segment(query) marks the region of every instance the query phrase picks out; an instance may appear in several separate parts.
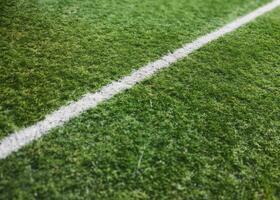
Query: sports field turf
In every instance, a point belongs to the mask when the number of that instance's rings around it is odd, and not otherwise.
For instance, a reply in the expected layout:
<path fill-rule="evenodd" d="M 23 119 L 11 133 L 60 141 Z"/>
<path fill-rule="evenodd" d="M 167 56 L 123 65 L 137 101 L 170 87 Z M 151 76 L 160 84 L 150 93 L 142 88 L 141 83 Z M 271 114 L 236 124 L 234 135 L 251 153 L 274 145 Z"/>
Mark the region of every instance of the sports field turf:
<path fill-rule="evenodd" d="M 263 4 L 268 1 L 245 0 L 232 0 L 226 3 L 222 0 L 158 0 L 154 1 L 124 0 L 119 1 L 111 0 L 100 0 L 96 1 L 88 0 L 79 1 L 75 0 L 42 0 L 38 1 L 32 0 L 21 0 L 17 1 L 1 0 L 1 7 L 1 52 L 0 77 L 1 81 L 0 90 L 0 138 L 7 135 L 13 130 L 32 124 L 41 119 L 47 114 L 69 101 L 74 100 L 89 91 L 94 91 L 114 80 L 118 79 L 135 69 L 198 37 L 247 12 Z"/>
<path fill-rule="evenodd" d="M 0 199 L 280 199 L 280 24 L 280 9 L 276 9 L 246 26 L 204 47 L 168 69 L 163 70 L 159 74 L 72 120 L 64 126 L 51 131 L 48 135 L 0 161 Z M 1 0 L 1 21 L 0 106 L 0 138 L 4 138 L 15 130 L 33 124 L 68 101 L 75 100 L 88 91 L 94 91 L 176 48 L 268 2 L 251 0 L 242 1 L 204 0 L 108 1 L 42 1 L 11 1 Z"/>

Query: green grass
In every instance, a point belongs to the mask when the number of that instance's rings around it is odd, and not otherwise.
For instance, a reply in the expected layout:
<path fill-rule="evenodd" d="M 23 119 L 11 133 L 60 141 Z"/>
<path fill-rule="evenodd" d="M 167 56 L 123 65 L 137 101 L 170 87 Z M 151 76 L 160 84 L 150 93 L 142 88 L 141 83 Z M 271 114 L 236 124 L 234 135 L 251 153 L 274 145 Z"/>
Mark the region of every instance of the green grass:
<path fill-rule="evenodd" d="M 203 35 L 240 15 L 244 14 L 269 1 L 267 0 L 232 0 L 226 3 L 222 0 L 159 0 L 155 1 L 141 0 L 124 0 L 120 1 L 108 0 L 37 0 L 0 0 L 0 44 L 1 48 L 0 57 L 0 139 L 14 131 L 32 124 L 43 118 L 47 114 L 70 101 L 78 98 L 86 92 L 95 91 L 102 86 L 127 74 L 133 70 L 165 54 L 170 50 L 178 48 L 184 43 L 191 41 L 200 35 Z"/>
<path fill-rule="evenodd" d="M 279 199 L 280 193 L 280 78 L 280 26 L 279 21 L 280 9 L 239 30 L 206 46 L 189 57 L 141 84 L 75 119 L 63 127 L 52 131 L 49 135 L 0 162 L 0 199 L 7 199 L 12 197 L 20 199 L 143 199 Z"/>

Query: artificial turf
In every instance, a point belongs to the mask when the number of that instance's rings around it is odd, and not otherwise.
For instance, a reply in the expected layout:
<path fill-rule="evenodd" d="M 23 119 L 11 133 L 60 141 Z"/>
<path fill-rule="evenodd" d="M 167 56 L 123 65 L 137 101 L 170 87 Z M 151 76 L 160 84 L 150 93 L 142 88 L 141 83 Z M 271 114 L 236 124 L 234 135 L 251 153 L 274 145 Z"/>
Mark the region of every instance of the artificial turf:
<path fill-rule="evenodd" d="M 0 162 L 0 199 L 7 199 L 87 199 L 279 199 L 280 195 L 280 46 L 280 9 L 276 10 L 245 27 L 210 44 L 152 78 L 75 119 L 71 120 L 66 126 L 53 130 L 50 134 L 28 146 Z"/>
<path fill-rule="evenodd" d="M 41 120 L 48 114 L 70 101 L 78 98 L 86 92 L 95 91 L 110 82 L 130 73 L 134 69 L 146 64 L 192 40 L 246 13 L 269 1 L 267 0 L 233 0 L 226 2 L 222 0 L 158 0 L 154 1 L 144 0 L 123 0 L 119 1 L 111 0 L 28 0 L 0 0 L 0 44 L 1 48 L 0 59 L 0 139 L 12 132 Z"/>

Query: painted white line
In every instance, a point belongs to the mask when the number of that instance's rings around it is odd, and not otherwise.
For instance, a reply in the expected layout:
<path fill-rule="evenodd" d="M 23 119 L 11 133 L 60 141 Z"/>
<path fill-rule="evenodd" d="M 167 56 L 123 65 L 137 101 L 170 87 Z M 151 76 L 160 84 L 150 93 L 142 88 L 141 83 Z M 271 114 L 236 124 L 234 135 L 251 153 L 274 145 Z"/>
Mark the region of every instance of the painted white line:
<path fill-rule="evenodd" d="M 174 53 L 169 54 L 145 66 L 125 77 L 117 81 L 103 87 L 97 93 L 90 93 L 85 95 L 79 100 L 63 107 L 47 116 L 45 119 L 29 127 L 14 133 L 1 140 L 0 147 L 0 159 L 4 159 L 12 153 L 26 145 L 48 133 L 52 129 L 61 125 L 73 118 L 90 109 L 95 107 L 100 103 L 109 99 L 125 90 L 132 88 L 136 84 L 152 76 L 161 69 L 169 67 L 174 63 L 207 44 L 219 38 L 228 33 L 232 32 L 242 26 L 262 15 L 280 6 L 280 0 L 275 0 L 261 7 L 245 16 L 241 17 L 219 29 L 204 36 L 200 37 L 191 43 L 185 45 L 181 48 L 177 49 Z"/>

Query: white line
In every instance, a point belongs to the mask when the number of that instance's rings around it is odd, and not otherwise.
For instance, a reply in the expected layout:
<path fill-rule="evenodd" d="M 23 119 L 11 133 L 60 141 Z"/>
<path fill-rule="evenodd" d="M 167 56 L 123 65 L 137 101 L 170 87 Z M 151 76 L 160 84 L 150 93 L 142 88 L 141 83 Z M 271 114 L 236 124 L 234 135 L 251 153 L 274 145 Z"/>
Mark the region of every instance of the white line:
<path fill-rule="evenodd" d="M 177 49 L 174 53 L 169 54 L 145 66 L 125 77 L 117 81 L 103 87 L 97 93 L 90 93 L 85 95 L 79 100 L 63 107 L 47 116 L 45 119 L 29 127 L 14 133 L 1 140 L 0 147 L 0 159 L 4 159 L 12 153 L 18 150 L 22 147 L 26 145 L 48 133 L 52 129 L 61 125 L 91 108 L 95 107 L 100 103 L 109 99 L 125 90 L 132 88 L 136 84 L 152 76 L 161 69 L 166 68 L 179 60 L 184 58 L 196 50 L 226 34 L 232 32 L 242 26 L 262 15 L 280 6 L 280 0 L 275 0 L 261 7 L 245 16 L 241 17 L 219 29 L 204 36 L 200 37 L 191 43 L 185 45 L 181 48 Z"/>

